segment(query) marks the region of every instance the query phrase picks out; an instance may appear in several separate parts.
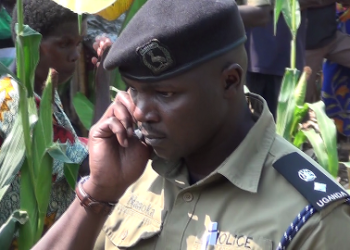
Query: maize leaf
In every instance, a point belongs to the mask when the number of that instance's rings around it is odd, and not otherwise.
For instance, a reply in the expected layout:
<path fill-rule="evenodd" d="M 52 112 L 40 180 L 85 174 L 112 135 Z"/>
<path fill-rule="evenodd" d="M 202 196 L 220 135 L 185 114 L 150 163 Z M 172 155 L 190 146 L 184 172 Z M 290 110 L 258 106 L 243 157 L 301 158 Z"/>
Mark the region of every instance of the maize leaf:
<path fill-rule="evenodd" d="M 67 181 L 70 186 L 73 190 L 75 190 L 75 186 L 77 181 L 78 174 L 80 166 L 78 164 L 74 164 L 66 163 L 64 165 L 64 174 Z"/>
<path fill-rule="evenodd" d="M 20 170 L 24 159 L 25 153 L 25 148 L 24 144 L 23 135 L 22 120 L 20 116 L 18 116 L 9 135 L 5 139 L 0 151 L 0 200 L 2 199 L 8 188 Z"/>
<path fill-rule="evenodd" d="M 306 130 L 301 130 L 307 138 L 310 143 L 312 146 L 316 155 L 318 163 L 325 169 L 327 170 L 328 160 L 328 156 L 322 139 L 320 135 L 313 129 L 310 129 Z"/>
<path fill-rule="evenodd" d="M 55 142 L 47 150 L 47 151 L 51 156 L 53 158 L 61 161 L 65 163 L 75 163 L 71 161 L 65 153 L 65 144 L 62 144 Z"/>
<path fill-rule="evenodd" d="M 53 143 L 53 134 L 52 113 L 53 85 L 56 85 L 58 76 L 51 70 L 49 76 L 46 82 L 41 101 L 38 121 L 34 129 L 33 137 L 34 165 L 34 169 L 36 169 L 36 174 L 35 193 L 38 209 L 38 224 L 35 236 L 35 241 L 39 240 L 42 234 L 46 212 L 48 207 L 52 183 L 52 170 L 53 160 L 47 152 L 48 148 L 50 148 Z"/>
<path fill-rule="evenodd" d="M 86 96 L 79 92 L 77 92 L 73 99 L 73 104 L 79 118 L 85 128 L 89 130 L 91 127 L 93 118 L 94 110 L 94 106 L 91 102 Z"/>
<path fill-rule="evenodd" d="M 303 106 L 305 102 L 306 91 L 307 87 L 307 78 L 309 74 L 310 76 L 310 69 L 306 67 L 303 72 L 300 78 L 294 91 L 294 95 L 295 101 L 297 106 Z"/>
<path fill-rule="evenodd" d="M 43 231 L 46 214 L 48 208 L 51 191 L 52 185 L 52 173 L 53 159 L 47 152 L 42 158 L 40 164 L 40 173 L 38 176 L 37 181 L 35 185 L 35 194 L 38 208 L 37 209 L 38 214 L 36 220 L 37 218 L 37 224 L 36 231 L 34 237 L 35 242 L 39 240 L 41 236 Z"/>
<path fill-rule="evenodd" d="M 281 12 L 283 13 L 283 16 L 293 36 L 295 36 L 300 25 L 301 21 L 300 9 L 299 2 L 296 0 L 276 0 L 275 4 L 274 13 L 274 18 L 275 16 L 274 23 L 274 29 L 276 34 L 276 29 L 279 17 Z"/>
<path fill-rule="evenodd" d="M 37 110 L 34 98 L 34 82 L 35 70 L 39 60 L 39 50 L 41 38 L 41 35 L 26 25 L 20 28 L 19 23 L 16 27 L 17 36 L 16 43 L 17 63 L 18 77 L 20 81 L 24 85 L 25 89 L 19 87 L 19 113 L 22 119 L 24 143 L 26 147 L 26 157 L 28 158 L 27 165 L 28 163 L 30 177 L 34 183 L 34 171 L 32 149 L 31 151 L 32 142 L 30 134 L 31 128 L 30 124 L 34 124 L 37 119 Z M 21 1 L 16 4 L 21 7 Z M 22 8 L 17 8 L 19 13 Z M 18 16 L 23 14 L 18 13 Z"/>
<path fill-rule="evenodd" d="M 13 239 L 13 235 L 17 232 L 19 224 L 20 225 L 22 225 L 26 223 L 28 219 L 28 215 L 26 211 L 15 210 L 5 223 L 1 226 L 0 231 L 0 249 L 9 249 L 11 245 Z"/>
<path fill-rule="evenodd" d="M 302 131 L 299 130 L 296 134 L 293 141 L 293 145 L 300 149 L 301 149 L 301 146 L 305 143 L 307 139 L 305 135 Z"/>
<path fill-rule="evenodd" d="M 320 101 L 316 103 L 309 104 L 309 108 L 315 112 L 320 131 L 321 136 L 326 150 L 325 152 L 328 156 L 328 162 L 326 166 L 322 166 L 333 176 L 336 177 L 338 173 L 338 157 L 336 135 L 336 127 L 333 121 L 326 115 L 325 111 L 325 107 L 324 102 Z"/>
<path fill-rule="evenodd" d="M 2 145 L 0 152 L 0 202 L 9 186 L 20 169 L 25 155 L 25 149 L 23 137 L 23 129 L 20 116 L 18 116 L 14 123 L 12 130 L 6 138 Z M 10 75 L 19 83 L 18 87 L 23 89 L 23 85 L 21 84 L 19 80 L 7 67 L 0 63 L 0 75 Z"/>
<path fill-rule="evenodd" d="M 286 140 L 291 141 L 291 136 L 290 132 L 292 128 L 292 124 L 295 107 L 295 102 L 293 93 L 296 85 L 299 74 L 299 70 L 288 69 L 287 68 L 283 79 L 281 88 L 278 101 L 277 115 L 276 128 L 277 133 L 286 139 Z"/>
<path fill-rule="evenodd" d="M 305 117 L 309 110 L 308 104 L 305 103 L 303 106 L 295 106 L 294 112 L 292 120 L 291 132 L 290 130 L 290 133 L 292 137 L 298 130 L 299 125 L 303 118 Z"/>
<path fill-rule="evenodd" d="M 34 184 L 31 179 L 31 175 L 28 163 L 28 159 L 26 157 L 21 169 L 20 194 L 21 197 L 20 202 L 20 206 L 21 210 L 28 212 L 29 219 L 24 225 L 19 226 L 19 236 L 18 238 L 19 250 L 26 250 L 30 249 L 35 243 L 35 237 L 37 229 L 38 215 L 38 208 L 35 195 L 35 188 Z"/>

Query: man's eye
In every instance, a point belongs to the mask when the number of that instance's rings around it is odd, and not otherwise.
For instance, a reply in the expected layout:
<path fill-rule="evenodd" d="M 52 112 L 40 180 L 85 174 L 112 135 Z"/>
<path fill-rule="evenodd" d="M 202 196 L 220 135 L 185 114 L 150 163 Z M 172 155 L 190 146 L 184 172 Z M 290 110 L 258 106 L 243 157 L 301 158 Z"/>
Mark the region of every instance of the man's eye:
<path fill-rule="evenodd" d="M 157 93 L 162 96 L 165 97 L 171 97 L 175 94 L 172 92 L 168 92 L 158 91 Z"/>
<path fill-rule="evenodd" d="M 60 48 L 64 48 L 68 47 L 69 43 L 68 41 L 63 41 L 65 42 L 62 42 L 59 44 Z"/>

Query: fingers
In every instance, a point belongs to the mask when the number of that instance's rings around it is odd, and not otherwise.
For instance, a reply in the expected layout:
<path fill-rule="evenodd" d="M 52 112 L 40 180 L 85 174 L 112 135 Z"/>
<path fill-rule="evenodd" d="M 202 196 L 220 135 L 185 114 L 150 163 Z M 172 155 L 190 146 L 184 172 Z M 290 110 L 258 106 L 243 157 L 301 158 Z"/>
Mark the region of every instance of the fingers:
<path fill-rule="evenodd" d="M 112 44 L 112 42 L 107 36 L 103 35 L 95 38 L 95 41 L 93 45 L 93 49 L 97 52 L 98 57 L 100 57 L 102 55 L 106 48 L 110 47 Z"/>
<path fill-rule="evenodd" d="M 119 144 L 123 147 L 128 147 L 128 136 L 124 126 L 116 117 L 110 117 L 98 124 L 96 129 L 92 132 L 92 137 L 95 138 L 111 138 L 116 137 Z"/>
<path fill-rule="evenodd" d="M 95 38 L 95 42 L 93 44 L 93 49 L 96 51 L 98 58 L 94 57 L 92 57 L 91 62 L 98 67 L 99 67 L 100 63 L 100 60 L 102 56 L 107 49 L 109 49 L 112 44 L 112 41 L 107 37 L 103 35 Z"/>
<path fill-rule="evenodd" d="M 134 123 L 132 115 L 131 115 L 134 109 L 134 105 L 129 95 L 125 92 L 121 91 L 118 94 L 115 100 L 109 107 L 100 120 L 91 130 L 91 136 L 96 137 L 103 138 L 107 138 L 113 136 L 113 134 L 116 136 L 118 141 L 121 146 L 126 147 L 128 146 L 128 139 L 133 136 L 133 123 Z"/>

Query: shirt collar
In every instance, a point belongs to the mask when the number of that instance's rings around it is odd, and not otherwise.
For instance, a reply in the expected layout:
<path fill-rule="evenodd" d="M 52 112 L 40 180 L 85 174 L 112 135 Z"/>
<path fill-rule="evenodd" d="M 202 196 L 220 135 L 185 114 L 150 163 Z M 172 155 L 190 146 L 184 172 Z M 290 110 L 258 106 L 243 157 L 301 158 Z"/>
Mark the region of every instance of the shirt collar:
<path fill-rule="evenodd" d="M 258 117 L 256 122 L 240 145 L 228 157 L 220 166 L 207 177 L 199 182 L 203 182 L 215 175 L 219 174 L 223 176 L 234 185 L 241 189 L 249 192 L 256 193 L 258 189 L 261 173 L 263 167 L 267 156 L 274 140 L 276 132 L 273 118 L 268 108 L 266 101 L 261 97 L 252 93 L 247 93 L 246 96 L 253 116 Z M 156 156 L 153 158 L 152 167 L 157 173 L 181 188 L 189 187 L 188 178 L 188 173 L 181 161 L 177 162 L 168 162 Z"/>
<path fill-rule="evenodd" d="M 258 116 L 258 120 L 254 125 L 245 138 L 236 150 L 214 171 L 224 176 L 233 184 L 243 190 L 254 193 L 257 192 L 263 166 L 276 135 L 276 131 L 274 121 L 272 115 L 269 110 L 266 101 L 259 96 L 251 93 L 246 94 L 248 102 L 252 111 L 252 114 Z"/>

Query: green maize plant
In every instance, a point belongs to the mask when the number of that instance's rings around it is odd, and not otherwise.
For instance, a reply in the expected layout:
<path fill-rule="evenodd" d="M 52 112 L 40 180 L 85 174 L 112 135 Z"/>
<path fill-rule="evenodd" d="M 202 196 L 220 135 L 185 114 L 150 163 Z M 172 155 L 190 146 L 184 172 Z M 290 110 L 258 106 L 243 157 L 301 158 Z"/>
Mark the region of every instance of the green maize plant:
<path fill-rule="evenodd" d="M 23 24 L 23 7 L 22 0 L 17 0 L 18 23 L 16 30 L 16 46 L 17 76 L 9 71 L 6 66 L 0 63 L 0 75 L 10 75 L 18 82 L 19 90 L 19 113 L 12 130 L 3 143 L 0 152 L 0 201 L 4 195 L 17 174 L 20 172 L 20 209 L 15 211 L 7 221 L 0 229 L 0 249 L 9 249 L 15 232 L 19 232 L 18 242 L 20 250 L 29 250 L 40 238 L 43 231 L 45 217 L 49 201 L 52 183 L 52 174 L 53 158 L 65 162 L 64 175 L 70 185 L 74 189 L 79 166 L 71 162 L 64 152 L 63 146 L 53 141 L 52 109 L 51 107 L 55 82 L 55 74 L 51 69 L 43 92 L 39 112 L 36 106 L 34 95 L 34 80 L 35 70 L 39 60 L 39 48 L 42 35 Z M 113 0 L 93 1 L 80 1 L 80 5 L 75 1 L 65 1 L 55 0 L 58 4 L 69 3 L 67 7 L 78 13 L 77 23 L 81 24 L 82 19 L 81 14 L 99 11 L 116 1 Z M 77 110 L 88 110 L 80 116 L 85 126 L 89 128 L 92 120 L 93 106 L 85 97 L 77 96 L 74 100 Z M 125 27 L 127 23 L 137 11 L 147 0 L 139 0 L 133 2 L 127 14 L 123 27 Z M 126 87 L 118 76 L 118 71 L 115 71 L 117 81 L 115 85 L 122 89 Z M 73 9 L 80 6 L 80 10 Z"/>
<path fill-rule="evenodd" d="M 310 72 L 306 68 L 301 76 L 299 70 L 296 69 L 296 41 L 297 31 L 299 27 L 301 18 L 298 0 L 276 0 L 274 12 L 275 16 L 274 24 L 276 29 L 277 22 L 281 12 L 292 34 L 291 51 L 291 67 L 287 68 L 283 79 L 279 97 L 279 102 L 277 110 L 277 115 L 276 128 L 277 132 L 287 140 L 293 143 L 296 147 L 301 148 L 304 143 L 308 141 L 313 148 L 319 164 L 329 172 L 332 176 L 336 177 L 338 173 L 338 158 L 336 136 L 336 127 L 332 120 L 326 115 L 324 103 L 321 101 L 313 104 L 305 103 L 305 96 L 307 84 L 307 76 Z M 301 122 L 310 111 L 314 112 L 317 119 L 318 130 L 311 126 L 304 128 L 300 126 Z"/>
<path fill-rule="evenodd" d="M 69 163 L 64 170 L 66 178 L 70 185 L 74 187 L 77 174 L 77 170 L 62 150 L 61 145 L 53 142 L 52 103 L 54 87 L 57 77 L 51 69 L 42 96 L 39 112 L 36 106 L 34 94 L 34 82 L 35 70 L 39 60 L 39 48 L 42 36 L 28 26 L 23 24 L 23 9 L 22 0 L 17 0 L 18 23 L 16 27 L 16 46 L 17 76 L 8 70 L 4 65 L 0 63 L 0 75 L 10 75 L 17 81 L 20 97 L 18 111 L 14 126 L 2 145 L 0 152 L 0 201 L 16 176 L 20 171 L 20 210 L 16 210 L 8 220 L 0 229 L 0 249 L 8 249 L 15 233 L 19 231 L 18 243 L 20 250 L 30 249 L 40 238 L 42 234 L 51 191 L 53 158 Z"/>
<path fill-rule="evenodd" d="M 73 99 L 73 105 L 80 120 L 85 128 L 89 130 L 92 124 L 94 108 L 94 104 L 83 94 L 78 92 Z M 147 0 L 131 0 L 132 4 L 127 12 L 120 32 L 124 29 L 131 19 Z M 116 89 L 123 90 L 125 89 L 125 85 L 117 68 L 112 74 L 112 79 L 116 79 L 111 83 L 112 90 Z M 79 13 L 77 9 L 71 8 L 72 11 Z M 63 1 L 57 0 L 54 1 L 60 4 Z M 91 3 L 95 5 L 97 3 Z M 114 98 L 114 94 L 113 96 L 112 100 Z"/>

